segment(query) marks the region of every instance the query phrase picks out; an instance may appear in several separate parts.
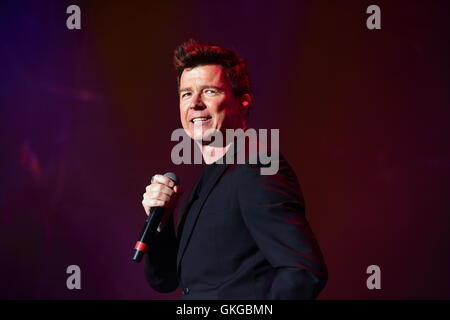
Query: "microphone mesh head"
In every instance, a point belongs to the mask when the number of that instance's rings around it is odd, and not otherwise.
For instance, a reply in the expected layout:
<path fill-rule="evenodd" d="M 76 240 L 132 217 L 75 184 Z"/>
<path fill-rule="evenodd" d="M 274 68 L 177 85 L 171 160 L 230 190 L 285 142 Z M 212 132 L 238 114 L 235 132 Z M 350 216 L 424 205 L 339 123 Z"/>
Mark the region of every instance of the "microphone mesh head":
<path fill-rule="evenodd" d="M 177 184 L 178 186 L 179 182 L 175 173 L 171 172 L 168 172 L 163 175 L 165 176 L 172 180 L 172 182 L 173 180 L 176 186 Z"/>

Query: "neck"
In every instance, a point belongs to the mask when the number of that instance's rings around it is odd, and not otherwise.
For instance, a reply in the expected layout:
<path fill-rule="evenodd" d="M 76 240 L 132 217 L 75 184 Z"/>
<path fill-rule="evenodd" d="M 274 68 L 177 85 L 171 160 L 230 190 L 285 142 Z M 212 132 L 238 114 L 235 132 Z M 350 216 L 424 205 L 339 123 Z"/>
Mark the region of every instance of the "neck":
<path fill-rule="evenodd" d="M 203 144 L 199 143 L 198 144 L 202 153 L 203 158 L 206 164 L 210 164 L 216 161 L 224 156 L 228 150 L 230 146 L 230 144 L 223 146 L 201 145 Z"/>
<path fill-rule="evenodd" d="M 214 145 L 214 143 L 207 144 L 203 144 L 201 140 L 197 140 L 196 143 L 200 149 L 202 154 L 203 160 L 204 160 L 206 164 L 210 164 L 216 161 L 221 158 L 226 154 L 229 149 L 231 144 L 227 141 L 225 145 L 226 146 L 218 145 Z M 243 122 L 240 128 L 244 130 L 244 133 L 248 128 L 246 122 Z"/>

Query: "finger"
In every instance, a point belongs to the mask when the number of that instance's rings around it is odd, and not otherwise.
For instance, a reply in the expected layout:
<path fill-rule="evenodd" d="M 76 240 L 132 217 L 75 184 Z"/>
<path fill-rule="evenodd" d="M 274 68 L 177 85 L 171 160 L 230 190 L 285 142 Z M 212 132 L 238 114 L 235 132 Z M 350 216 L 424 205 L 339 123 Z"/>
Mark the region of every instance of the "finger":
<path fill-rule="evenodd" d="M 144 200 L 160 200 L 165 202 L 169 202 L 171 198 L 171 196 L 161 192 L 146 192 L 144 195 Z"/>
<path fill-rule="evenodd" d="M 167 186 L 172 187 L 174 186 L 174 182 L 169 178 L 162 175 L 157 174 L 152 177 L 153 184 L 154 183 L 158 183 L 163 184 Z"/>
<path fill-rule="evenodd" d="M 143 200 L 145 205 L 146 205 L 152 208 L 155 207 L 164 207 L 166 204 L 166 202 L 161 200 L 151 199 L 147 199 L 149 200 Z"/>
<path fill-rule="evenodd" d="M 150 212 L 151 207 L 147 206 L 144 202 L 144 201 L 143 199 L 142 204 L 144 209 L 147 215 L 148 217 Z"/>
<path fill-rule="evenodd" d="M 142 201 L 142 205 L 143 205 L 145 212 L 146 210 L 147 215 L 149 215 L 150 209 L 154 207 L 164 207 L 166 204 L 166 202 L 160 200 L 148 199 Z"/>
<path fill-rule="evenodd" d="M 174 191 L 173 189 L 162 184 L 156 183 L 155 183 L 146 187 L 146 192 L 148 193 L 157 192 L 161 192 L 166 194 L 170 196 L 172 195 Z"/>

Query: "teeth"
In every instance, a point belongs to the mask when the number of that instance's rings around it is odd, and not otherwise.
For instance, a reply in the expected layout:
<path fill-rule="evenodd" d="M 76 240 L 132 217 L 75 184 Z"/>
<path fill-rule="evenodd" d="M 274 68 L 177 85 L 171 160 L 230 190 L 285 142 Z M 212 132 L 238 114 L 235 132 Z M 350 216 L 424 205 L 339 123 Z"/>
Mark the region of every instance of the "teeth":
<path fill-rule="evenodd" d="M 207 118 L 196 118 L 192 120 L 193 123 L 201 121 L 205 121 L 209 119 Z"/>

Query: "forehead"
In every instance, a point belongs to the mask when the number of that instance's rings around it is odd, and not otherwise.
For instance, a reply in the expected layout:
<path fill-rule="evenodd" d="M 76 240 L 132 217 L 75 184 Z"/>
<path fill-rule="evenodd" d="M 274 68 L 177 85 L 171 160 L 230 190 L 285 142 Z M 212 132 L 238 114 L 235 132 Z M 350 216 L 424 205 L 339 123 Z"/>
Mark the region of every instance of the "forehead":
<path fill-rule="evenodd" d="M 219 65 L 203 65 L 192 68 L 188 68 L 184 69 L 180 79 L 180 88 L 187 87 L 194 85 L 225 85 L 228 83 L 223 67 Z"/>

